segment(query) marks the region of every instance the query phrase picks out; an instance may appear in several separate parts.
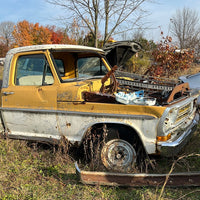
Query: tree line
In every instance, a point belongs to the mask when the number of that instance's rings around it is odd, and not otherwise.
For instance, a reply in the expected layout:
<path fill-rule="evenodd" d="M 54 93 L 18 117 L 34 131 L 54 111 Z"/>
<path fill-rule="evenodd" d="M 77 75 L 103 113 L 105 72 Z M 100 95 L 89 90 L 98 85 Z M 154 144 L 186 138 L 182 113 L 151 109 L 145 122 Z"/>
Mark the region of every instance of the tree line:
<path fill-rule="evenodd" d="M 142 21 L 147 12 L 144 8 L 144 4 L 153 2 L 150 0 L 91 0 L 46 0 L 49 3 L 59 7 L 65 11 L 65 15 L 61 17 L 67 27 L 63 29 L 58 29 L 54 26 L 46 27 L 38 25 L 39 23 L 34 24 L 25 20 L 15 25 L 10 22 L 1 23 L 0 28 L 0 45 L 4 47 L 0 51 L 4 51 L 11 46 L 16 46 L 31 45 L 45 43 L 47 44 L 52 43 L 57 43 L 80 44 L 98 47 L 104 44 L 113 37 L 122 33 L 132 31 L 137 28 L 141 29 L 144 24 Z M 14 27 L 12 31 L 13 24 Z"/>
<path fill-rule="evenodd" d="M 27 46 L 31 45 L 42 44 L 79 44 L 84 45 L 93 46 L 93 40 L 90 34 L 91 33 L 84 33 L 83 30 L 80 34 L 79 28 L 75 20 L 73 22 L 70 30 L 66 28 L 59 28 L 55 26 L 43 26 L 38 23 L 32 23 L 25 20 L 23 20 L 15 24 L 11 21 L 7 21 L 0 23 L 0 57 L 4 57 L 8 50 L 15 47 Z"/>
<path fill-rule="evenodd" d="M 144 33 L 147 28 L 150 28 L 145 25 L 145 16 L 148 16 L 148 11 L 144 10 L 143 6 L 156 1 L 148 0 L 106 0 L 102 1 L 98 0 L 51 0 L 45 0 L 49 3 L 59 7 L 64 10 L 66 14 L 62 18 L 65 28 L 58 28 L 55 26 L 40 26 L 39 23 L 34 24 L 25 20 L 17 23 L 16 25 L 12 22 L 4 22 L 0 23 L 0 45 L 7 47 L 11 45 L 18 46 L 31 45 L 45 43 L 67 43 L 80 44 L 98 47 L 102 44 L 103 45 L 111 38 L 121 34 L 128 34 L 130 39 L 138 39 L 133 37 L 135 37 L 139 31 L 142 35 L 140 33 L 140 39 L 144 37 Z M 200 22 L 198 12 L 192 9 L 184 7 L 183 9 L 178 9 L 174 15 L 169 20 L 169 36 L 173 36 L 180 49 L 193 48 L 199 49 L 200 37 Z"/>
<path fill-rule="evenodd" d="M 185 7 L 176 11 L 176 12 L 169 20 L 169 29 L 168 33 L 173 37 L 165 36 L 161 30 L 161 39 L 156 46 L 154 41 L 148 40 L 144 37 L 145 27 L 142 21 L 147 11 L 143 10 L 141 6 L 148 2 L 153 2 L 150 0 L 103 0 L 105 1 L 95 0 L 92 1 L 88 0 L 46 0 L 50 3 L 61 7 L 66 11 L 66 15 L 64 19 L 65 28 L 61 28 L 54 26 L 43 26 L 38 23 L 32 23 L 25 20 L 21 21 L 16 24 L 9 21 L 0 23 L 0 57 L 4 57 L 9 49 L 15 47 L 40 44 L 77 44 L 98 47 L 102 47 L 108 40 L 112 40 L 117 34 L 130 33 L 128 38 L 142 44 L 144 50 L 148 52 L 147 58 L 151 57 L 156 65 L 151 71 L 157 71 L 157 74 L 166 74 L 166 69 L 171 67 L 176 69 L 180 64 L 179 57 L 180 57 L 183 61 L 183 54 L 181 54 L 177 59 L 177 54 L 173 54 L 177 49 L 184 50 L 189 55 L 190 61 L 188 63 L 188 55 L 184 63 L 184 68 L 188 68 L 188 64 L 192 62 L 194 52 L 198 58 L 200 54 L 200 23 L 198 13 L 197 11 Z M 162 69 L 157 70 L 158 63 L 162 59 L 161 65 L 166 67 Z M 131 69 L 137 69 L 133 66 Z"/>

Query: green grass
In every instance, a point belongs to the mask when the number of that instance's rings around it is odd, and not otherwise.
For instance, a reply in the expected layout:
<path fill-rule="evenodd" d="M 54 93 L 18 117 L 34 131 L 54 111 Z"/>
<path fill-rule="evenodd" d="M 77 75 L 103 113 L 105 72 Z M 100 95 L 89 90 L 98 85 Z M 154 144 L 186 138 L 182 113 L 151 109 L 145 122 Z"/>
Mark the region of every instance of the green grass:
<path fill-rule="evenodd" d="M 198 129 L 193 136 L 190 141 L 182 150 L 178 156 L 173 158 L 169 157 L 171 158 L 159 157 L 154 159 L 156 159 L 156 168 L 157 172 L 162 173 L 167 173 L 170 169 L 174 161 L 175 163 L 176 161 L 175 170 L 174 168 L 173 172 L 195 171 L 200 171 L 200 124 Z"/>
<path fill-rule="evenodd" d="M 86 200 L 95 199 L 93 200 L 106 199 L 113 200 L 117 199 L 121 200 L 125 199 L 152 200 L 158 199 L 162 188 L 152 187 L 142 187 L 138 188 L 126 187 L 127 188 L 121 187 L 91 186 L 80 183 L 75 173 L 74 160 L 68 155 L 61 152 L 60 148 L 54 148 L 51 146 L 38 145 L 38 146 L 31 145 L 25 141 L 21 141 L 8 139 L 0 139 L 0 199 L 6 200 L 17 199 L 23 200 L 34 199 L 81 199 Z M 165 188 L 162 199 L 168 199 L 166 200 L 177 199 L 184 196 L 185 197 L 180 199 L 200 199 L 200 188 Z M 200 161 L 198 157 L 193 157 L 192 159 L 188 158 L 184 158 L 176 167 L 180 170 L 186 169 L 187 170 L 197 170 L 200 164 Z M 197 132 L 185 149 L 183 154 L 200 153 L 200 141 L 199 130 Z M 163 158 L 158 160 L 156 167 L 157 172 L 161 172 L 167 170 L 169 170 L 173 160 Z"/>

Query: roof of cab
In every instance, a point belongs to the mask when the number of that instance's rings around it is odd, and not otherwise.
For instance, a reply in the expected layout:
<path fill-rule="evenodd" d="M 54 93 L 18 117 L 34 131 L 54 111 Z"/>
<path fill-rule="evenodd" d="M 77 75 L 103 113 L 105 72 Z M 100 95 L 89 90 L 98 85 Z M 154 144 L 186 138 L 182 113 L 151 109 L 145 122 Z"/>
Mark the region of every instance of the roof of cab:
<path fill-rule="evenodd" d="M 9 50 L 6 56 L 4 67 L 3 82 L 2 86 L 3 88 L 7 88 L 8 87 L 8 83 L 10 67 L 11 61 L 13 57 L 16 53 L 28 52 L 35 51 L 56 50 L 76 51 L 87 52 L 94 52 L 102 54 L 104 54 L 104 51 L 101 49 L 96 48 L 92 47 L 83 46 L 79 45 L 74 45 L 56 44 L 49 44 L 45 45 L 36 45 L 20 47 Z"/>
<path fill-rule="evenodd" d="M 65 50 L 63 49 L 68 50 L 75 50 L 88 51 L 92 51 L 101 53 L 105 52 L 101 49 L 92 47 L 78 45 L 74 45 L 58 44 L 46 44 L 44 45 L 36 45 L 20 47 L 14 48 L 9 51 L 8 54 L 13 54 L 23 52 L 29 51 L 46 50 Z"/>

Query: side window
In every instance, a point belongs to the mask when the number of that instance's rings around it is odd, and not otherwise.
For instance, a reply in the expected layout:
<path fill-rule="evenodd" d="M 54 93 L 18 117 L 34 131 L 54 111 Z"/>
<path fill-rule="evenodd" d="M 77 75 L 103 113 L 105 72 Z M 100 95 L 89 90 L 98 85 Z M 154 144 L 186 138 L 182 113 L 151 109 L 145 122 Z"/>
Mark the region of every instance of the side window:
<path fill-rule="evenodd" d="M 50 85 L 54 83 L 53 75 L 52 74 L 48 63 L 46 59 L 45 55 L 41 54 L 37 54 L 35 55 L 29 55 L 19 56 L 16 65 L 15 84 L 16 85 L 20 85 L 29 86 L 34 85 L 38 86 L 43 85 Z"/>

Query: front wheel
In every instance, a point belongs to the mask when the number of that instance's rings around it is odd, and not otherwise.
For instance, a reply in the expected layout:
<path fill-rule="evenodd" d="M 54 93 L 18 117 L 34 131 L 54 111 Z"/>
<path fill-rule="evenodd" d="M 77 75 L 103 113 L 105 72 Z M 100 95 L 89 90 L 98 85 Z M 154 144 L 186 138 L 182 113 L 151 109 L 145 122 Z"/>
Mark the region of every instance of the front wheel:
<path fill-rule="evenodd" d="M 136 161 L 136 152 L 132 145 L 126 141 L 121 139 L 114 139 L 109 141 L 108 141 L 103 147 L 101 151 L 101 159 L 103 164 L 108 170 L 120 172 L 129 172 L 133 167 Z"/>

